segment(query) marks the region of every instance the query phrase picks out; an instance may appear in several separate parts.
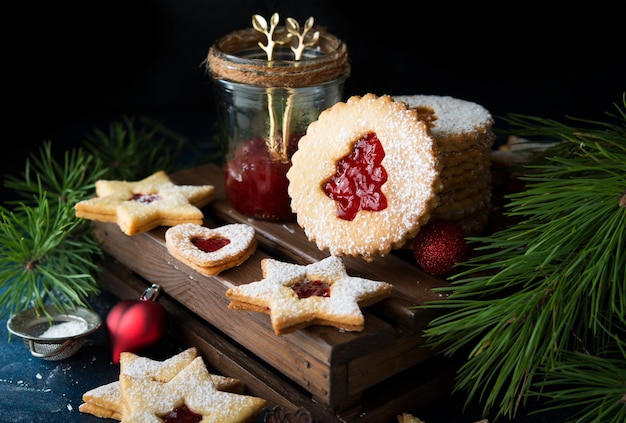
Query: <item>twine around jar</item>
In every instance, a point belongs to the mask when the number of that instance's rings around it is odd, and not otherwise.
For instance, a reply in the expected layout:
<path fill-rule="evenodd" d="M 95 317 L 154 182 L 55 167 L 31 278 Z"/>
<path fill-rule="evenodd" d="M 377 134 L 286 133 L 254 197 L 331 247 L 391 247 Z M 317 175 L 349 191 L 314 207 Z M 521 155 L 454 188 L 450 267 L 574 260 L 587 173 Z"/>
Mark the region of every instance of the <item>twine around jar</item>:
<path fill-rule="evenodd" d="M 252 28 L 248 28 L 231 33 L 221 38 L 211 46 L 206 61 L 207 70 L 213 78 L 229 80 L 234 82 L 264 87 L 282 87 L 287 88 L 302 87 L 320 84 L 340 77 L 350 72 L 347 48 L 345 43 L 335 36 L 325 31 L 320 31 L 319 39 L 316 45 L 305 49 L 300 60 L 289 59 L 291 53 L 288 48 L 277 49 L 274 60 L 267 60 L 263 51 L 258 47 L 258 43 L 264 41 L 264 35 Z"/>
<path fill-rule="evenodd" d="M 206 61 L 207 70 L 212 79 L 269 89 L 289 89 L 316 86 L 347 77 L 350 71 L 347 48 L 344 42 L 335 36 L 325 31 L 315 30 L 313 38 L 306 41 L 307 32 L 313 28 L 313 18 L 308 19 L 302 34 L 298 24 L 290 17 L 287 22 L 290 27 L 278 26 L 278 14 L 273 14 L 269 27 L 264 18 L 255 15 L 253 22 L 254 27 L 235 31 L 220 38 L 211 46 Z M 293 99 L 291 95 L 286 100 L 282 122 L 279 122 L 279 109 L 284 105 L 278 104 L 272 91 L 268 91 L 268 133 L 266 144 L 271 154 L 284 163 L 289 162 L 288 145 L 291 133 L 291 117 L 293 105 Z"/>

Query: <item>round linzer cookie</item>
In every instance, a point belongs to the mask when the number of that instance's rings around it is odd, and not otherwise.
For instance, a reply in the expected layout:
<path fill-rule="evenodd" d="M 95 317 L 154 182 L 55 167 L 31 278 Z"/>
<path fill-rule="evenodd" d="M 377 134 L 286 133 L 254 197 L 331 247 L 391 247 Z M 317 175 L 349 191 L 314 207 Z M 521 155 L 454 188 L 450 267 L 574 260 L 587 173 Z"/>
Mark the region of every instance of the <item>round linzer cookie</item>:
<path fill-rule="evenodd" d="M 298 149 L 292 157 L 292 165 L 287 174 L 292 209 L 297 215 L 297 221 L 309 239 L 322 250 L 329 250 L 331 254 L 359 257 L 369 261 L 403 245 L 407 239 L 412 238 L 429 219 L 431 210 L 437 205 L 441 166 L 438 160 L 433 138 L 416 110 L 411 110 L 404 102 L 396 102 L 389 96 L 366 95 L 354 96 L 323 111 L 317 120 L 309 125 L 306 135 L 300 139 Z"/>

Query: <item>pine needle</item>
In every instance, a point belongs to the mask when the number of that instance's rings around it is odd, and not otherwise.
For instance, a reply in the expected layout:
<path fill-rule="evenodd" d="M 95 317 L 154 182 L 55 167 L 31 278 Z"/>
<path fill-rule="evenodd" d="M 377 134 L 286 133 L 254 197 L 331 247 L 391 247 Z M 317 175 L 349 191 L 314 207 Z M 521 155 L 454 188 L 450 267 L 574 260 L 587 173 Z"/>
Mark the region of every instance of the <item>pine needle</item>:
<path fill-rule="evenodd" d="M 174 134 L 162 125 L 142 119 L 143 125 L 136 125 L 134 118 L 125 118 L 121 121 L 115 121 L 110 124 L 108 133 L 96 128 L 91 133 L 86 135 L 84 142 L 85 148 L 105 163 L 107 168 L 106 179 L 123 180 L 143 179 L 158 170 L 163 170 L 169 173 L 179 169 L 182 165 L 178 162 L 187 140 Z"/>
<path fill-rule="evenodd" d="M 468 392 L 468 403 L 475 397 L 483 403 L 485 412 L 513 418 L 530 396 L 539 395 L 538 382 L 553 387 L 568 380 L 569 360 L 581 354 L 599 360 L 618 360 L 620 372 L 607 365 L 603 376 L 625 396 L 626 386 L 623 376 L 626 359 L 623 346 L 617 348 L 614 344 L 625 336 L 626 293 L 626 109 L 616 106 L 619 115 L 610 115 L 619 123 L 599 122 L 571 119 L 577 126 L 534 117 L 511 114 L 507 120 L 514 135 L 562 141 L 547 149 L 542 156 L 525 167 L 526 190 L 507 196 L 507 214 L 516 217 L 518 223 L 488 236 L 468 238 L 478 255 L 464 263 L 466 270 L 451 278 L 452 286 L 437 289 L 448 294 L 447 299 L 434 301 L 422 307 L 442 309 L 445 313 L 432 321 L 424 333 L 428 346 L 443 347 L 444 354 L 470 353 L 458 372 L 455 389 Z M 577 390 L 557 392 L 560 407 L 584 407 L 583 414 L 600 422 L 623 421 L 623 413 L 610 416 L 597 410 L 606 408 L 604 401 L 616 401 L 616 392 L 608 390 L 593 401 L 584 400 Z M 608 355 L 607 351 L 618 352 L 618 357 Z M 589 366 L 589 371 L 596 373 L 598 367 Z M 589 374 L 588 381 L 598 375 Z"/>
<path fill-rule="evenodd" d="M 95 181 L 103 176 L 106 171 L 101 160 L 80 148 L 66 151 L 61 162 L 56 159 L 51 141 L 45 141 L 36 153 L 30 155 L 26 160 L 25 169 L 19 176 L 7 175 L 4 183 L 5 187 L 13 190 L 27 204 L 36 204 L 39 199 L 39 194 L 45 192 L 46 197 L 56 204 L 73 204 L 92 195 Z"/>
<path fill-rule="evenodd" d="M 104 253 L 93 237 L 89 220 L 75 218 L 74 207 L 75 203 L 93 195 L 96 181 L 100 179 L 141 179 L 156 169 L 171 170 L 179 160 L 183 140 L 174 136 L 163 126 L 153 122 L 151 128 L 145 126 L 135 130 L 133 118 L 111 124 L 109 136 L 96 128 L 82 147 L 66 151 L 61 162 L 53 153 L 51 141 L 44 142 L 40 149 L 27 159 L 25 169 L 19 176 L 8 175 L 3 183 L 22 199 L 0 206 L 0 318 L 33 307 L 45 314 L 45 305 L 52 304 L 61 311 L 80 306 L 89 308 L 88 298 L 100 292 L 96 277 L 100 271 L 97 262 Z"/>
<path fill-rule="evenodd" d="M 2 222 L 0 230 L 0 317 L 33 307 L 43 311 L 46 304 L 52 303 L 60 310 L 81 306 L 88 307 L 87 300 L 89 295 L 98 293 L 99 289 L 95 277 L 99 269 L 93 259 L 103 253 L 89 232 L 79 230 L 83 224 L 74 216 L 73 205 L 50 207 L 48 199 L 43 194 L 38 197 L 35 207 L 23 203 L 12 210 L 0 207 Z"/>

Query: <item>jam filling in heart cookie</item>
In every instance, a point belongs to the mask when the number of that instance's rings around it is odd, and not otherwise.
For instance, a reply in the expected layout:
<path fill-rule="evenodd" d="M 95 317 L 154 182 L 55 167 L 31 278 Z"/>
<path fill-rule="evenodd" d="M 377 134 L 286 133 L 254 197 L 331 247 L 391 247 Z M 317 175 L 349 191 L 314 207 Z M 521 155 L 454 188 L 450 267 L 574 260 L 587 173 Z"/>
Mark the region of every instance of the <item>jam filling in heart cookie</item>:
<path fill-rule="evenodd" d="M 197 248 L 206 253 L 216 252 L 230 243 L 230 239 L 224 238 L 219 237 L 207 238 L 194 238 L 190 240 Z"/>
<path fill-rule="evenodd" d="M 289 333 L 313 325 L 322 325 L 331 326 L 348 331 L 361 331 L 364 327 L 364 316 L 361 309 L 384 299 L 391 295 L 392 285 L 388 283 L 349 276 L 340 257 L 330 256 L 322 260 L 305 266 L 281 262 L 271 258 L 262 259 L 261 265 L 264 279 L 227 289 L 226 295 L 231 301 L 228 308 L 235 310 L 247 310 L 269 314 L 274 332 L 278 335 Z"/>
<path fill-rule="evenodd" d="M 201 208 L 214 199 L 214 185 L 174 185 L 164 171 L 159 171 L 142 180 L 133 182 L 110 180 L 98 180 L 95 185 L 96 191 L 96 197 L 81 201 L 74 205 L 76 217 L 97 221 L 117 223 L 121 230 L 128 235 L 132 235 L 148 231 L 158 226 L 172 226 L 183 223 L 191 223 L 202 224 L 204 217 Z"/>
<path fill-rule="evenodd" d="M 292 157 L 292 165 L 287 174 L 292 209 L 309 240 L 314 241 L 320 250 L 328 250 L 332 255 L 360 257 L 369 261 L 405 244 L 407 240 L 415 236 L 421 226 L 429 220 L 432 209 L 437 206 L 441 165 L 435 150 L 435 141 L 417 110 L 411 110 L 404 102 L 396 102 L 389 96 L 367 94 L 362 97 L 353 96 L 346 102 L 340 102 L 322 112 L 317 121 L 311 123 Z"/>
<path fill-rule="evenodd" d="M 257 245 L 254 227 L 244 224 L 230 224 L 212 229 L 201 225 L 189 223 L 172 226 L 165 233 L 165 240 L 168 251 L 173 257 L 207 276 L 214 276 L 227 269 L 240 265 L 254 253 Z"/>

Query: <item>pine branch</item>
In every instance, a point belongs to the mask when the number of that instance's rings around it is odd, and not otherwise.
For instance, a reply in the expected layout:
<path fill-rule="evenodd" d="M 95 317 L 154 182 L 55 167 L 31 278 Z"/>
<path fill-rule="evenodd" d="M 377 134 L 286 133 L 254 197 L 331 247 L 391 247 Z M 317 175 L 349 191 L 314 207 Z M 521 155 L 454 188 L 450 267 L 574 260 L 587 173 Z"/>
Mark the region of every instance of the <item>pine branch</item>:
<path fill-rule="evenodd" d="M 94 129 L 92 133 L 85 136 L 84 147 L 95 156 L 100 158 L 107 166 L 106 179 L 128 180 L 141 179 L 151 174 L 156 170 L 163 170 L 169 173 L 179 169 L 182 165 L 177 161 L 181 156 L 186 141 L 182 137 L 176 136 L 163 126 L 157 123 L 143 119 L 143 124 L 137 128 L 133 118 L 125 118 L 121 121 L 111 122 L 108 134 L 98 129 Z"/>
<path fill-rule="evenodd" d="M 92 236 L 90 221 L 75 217 L 74 204 L 92 195 L 98 179 L 125 179 L 136 180 L 157 169 L 171 170 L 179 160 L 183 140 L 173 136 L 167 128 L 153 122 L 151 130 L 143 127 L 136 131 L 131 118 L 122 121 L 111 124 L 109 137 L 97 129 L 85 143 L 85 147 L 66 151 L 62 162 L 56 160 L 50 141 L 44 143 L 38 152 L 27 159 L 24 172 L 18 177 L 8 175 L 5 180 L 5 186 L 15 191 L 23 200 L 7 203 L 12 209 L 0 205 L 1 226 L 0 231 L 0 318 L 33 307 L 45 312 L 44 305 L 53 304 L 60 311 L 79 306 L 88 307 L 87 299 L 100 291 L 96 279 L 99 269 L 95 261 L 104 253 Z M 165 134 L 176 141 L 175 147 L 165 141 Z"/>
<path fill-rule="evenodd" d="M 101 160 L 79 148 L 64 152 L 64 162 L 57 161 L 53 153 L 51 141 L 45 141 L 36 154 L 32 154 L 26 159 L 25 169 L 19 176 L 7 175 L 4 185 L 18 194 L 26 204 L 37 204 L 41 192 L 55 204 L 71 204 L 89 197 L 93 192 L 95 181 L 103 176 L 106 170 Z"/>
<path fill-rule="evenodd" d="M 626 354 L 623 349 L 620 353 L 608 358 L 595 356 L 577 352 L 564 354 L 562 361 L 544 375 L 546 379 L 535 384 L 539 390 L 537 394 L 548 398 L 549 406 L 543 410 L 555 410 L 576 404 L 579 410 L 573 418 L 580 422 L 607 422 L 611 421 L 620 422 L 626 421 L 626 362 L 624 358 Z"/>
<path fill-rule="evenodd" d="M 513 134 L 563 140 L 526 168 L 526 190 L 508 196 L 507 213 L 518 218 L 520 222 L 489 236 L 469 238 L 478 254 L 466 263 L 466 270 L 452 278 L 452 287 L 438 289 L 449 294 L 447 299 L 430 302 L 424 307 L 441 309 L 447 312 L 433 321 L 425 333 L 428 345 L 442 348 L 449 355 L 470 350 L 469 357 L 457 372 L 456 389 L 468 392 L 468 401 L 479 396 L 487 414 L 495 407 L 498 416 L 513 417 L 533 392 L 533 383 L 551 376 L 550 369 L 557 369 L 575 352 L 601 358 L 616 339 L 623 339 L 626 304 L 626 205 L 623 201 L 626 191 L 626 113 L 618 107 L 620 124 L 574 120 L 591 126 L 577 127 L 539 118 L 511 115 L 509 119 Z M 594 407 L 598 404 L 582 404 L 575 395 L 562 404 Z"/>
<path fill-rule="evenodd" d="M 23 203 L 12 210 L 0 207 L 2 222 L 0 230 L 0 317 L 33 307 L 43 311 L 46 304 L 53 303 L 60 311 L 79 306 L 87 307 L 87 299 L 89 295 L 98 293 L 99 289 L 95 277 L 99 269 L 94 262 L 94 257 L 102 254 L 101 249 L 89 232 L 79 230 L 83 224 L 74 216 L 73 204 L 50 207 L 45 194 L 40 194 L 34 207 Z"/>

